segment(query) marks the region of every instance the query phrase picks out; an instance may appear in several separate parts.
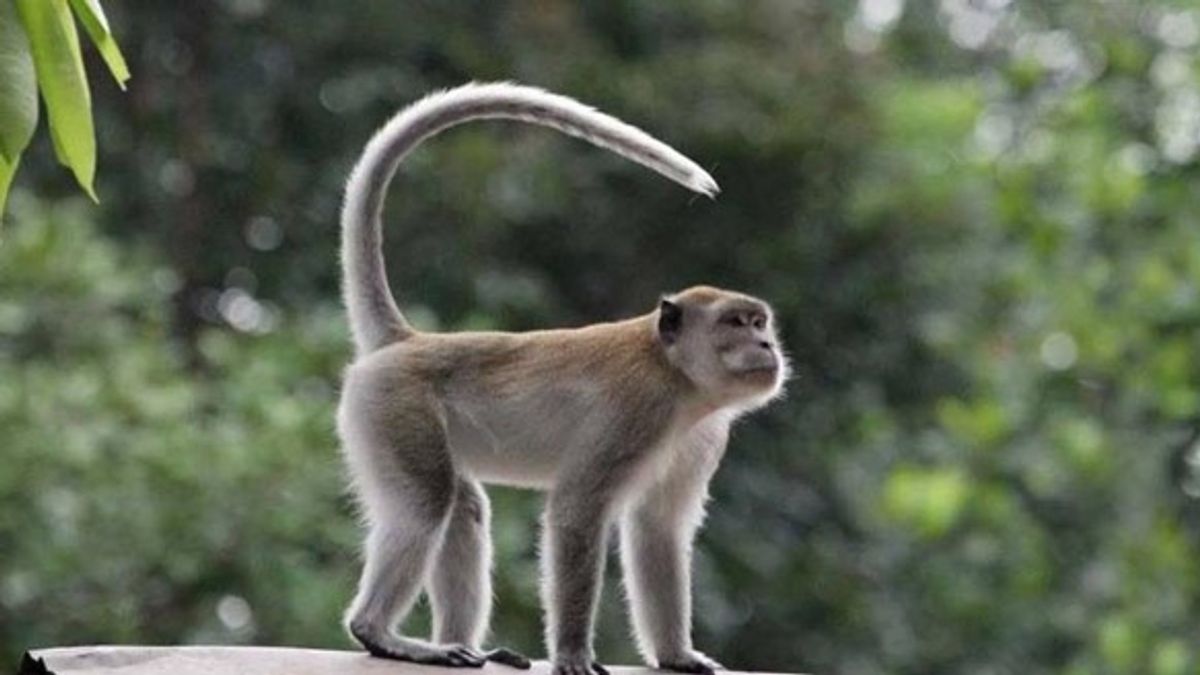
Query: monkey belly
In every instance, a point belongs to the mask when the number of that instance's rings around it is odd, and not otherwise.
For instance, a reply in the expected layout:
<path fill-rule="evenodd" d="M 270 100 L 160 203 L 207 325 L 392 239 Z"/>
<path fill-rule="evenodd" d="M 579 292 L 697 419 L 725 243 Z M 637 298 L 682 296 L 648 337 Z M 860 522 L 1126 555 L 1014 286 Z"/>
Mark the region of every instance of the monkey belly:
<path fill-rule="evenodd" d="M 549 434 L 530 433 L 528 427 L 508 423 L 507 416 L 491 411 L 472 410 L 467 406 L 454 406 L 447 409 L 449 446 L 457 466 L 475 479 L 485 483 L 532 489 L 547 490 L 553 485 L 563 448 L 554 446 Z"/>

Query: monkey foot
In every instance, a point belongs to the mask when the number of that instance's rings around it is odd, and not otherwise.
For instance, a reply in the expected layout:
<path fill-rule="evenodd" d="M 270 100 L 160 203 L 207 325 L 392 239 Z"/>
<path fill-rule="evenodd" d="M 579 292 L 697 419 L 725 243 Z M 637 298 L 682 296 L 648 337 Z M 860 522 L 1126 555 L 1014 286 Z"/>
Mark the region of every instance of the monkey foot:
<path fill-rule="evenodd" d="M 367 647 L 368 652 L 373 656 L 426 665 L 431 665 L 458 668 L 482 668 L 486 660 L 483 654 L 464 646 L 456 645 L 452 645 L 418 652 L 401 652 L 385 648 L 375 647 Z"/>
<path fill-rule="evenodd" d="M 391 636 L 381 639 L 377 639 L 366 631 L 351 625 L 350 632 L 372 656 L 420 664 L 462 668 L 482 668 L 487 659 L 483 653 L 460 644 L 437 645 Z"/>
<path fill-rule="evenodd" d="M 485 654 L 486 660 L 519 669 L 526 670 L 530 669 L 532 664 L 529 658 L 515 651 L 505 648 L 495 648 Z"/>
<path fill-rule="evenodd" d="M 609 675 L 609 671 L 603 666 L 595 661 L 587 662 L 559 662 L 554 664 L 552 675 Z"/>
<path fill-rule="evenodd" d="M 659 669 L 698 675 L 713 675 L 715 671 L 725 669 L 721 664 L 701 653 L 693 650 L 690 654 L 679 658 L 659 660 Z"/>

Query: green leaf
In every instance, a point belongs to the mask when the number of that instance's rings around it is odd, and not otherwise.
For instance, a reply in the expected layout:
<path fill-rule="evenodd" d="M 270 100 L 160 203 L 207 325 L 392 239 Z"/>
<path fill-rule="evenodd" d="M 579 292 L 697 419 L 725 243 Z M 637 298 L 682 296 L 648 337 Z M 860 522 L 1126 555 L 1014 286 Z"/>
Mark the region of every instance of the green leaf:
<path fill-rule="evenodd" d="M 0 156 L 0 220 L 2 220 L 9 188 L 13 177 L 19 165 L 19 157 L 10 162 L 4 158 Z M 5 0 L 0 0 L 1 5 Z"/>
<path fill-rule="evenodd" d="M 125 90 L 125 84 L 130 78 L 128 67 L 112 34 L 102 8 L 98 0 L 70 0 L 72 8 L 84 27 L 121 89 Z"/>
<path fill-rule="evenodd" d="M 38 112 L 36 78 L 28 40 L 24 30 L 18 20 L 14 3 L 0 0 L 0 157 L 15 166 L 20 154 L 28 144 L 35 130 Z"/>
<path fill-rule="evenodd" d="M 16 0 L 17 7 L 31 45 L 34 63 L 42 96 L 45 101 L 56 152 L 60 161 L 71 168 L 79 184 L 92 199 L 96 200 L 93 185 L 96 157 L 95 139 L 91 114 L 91 102 L 76 29 L 67 0 Z"/>

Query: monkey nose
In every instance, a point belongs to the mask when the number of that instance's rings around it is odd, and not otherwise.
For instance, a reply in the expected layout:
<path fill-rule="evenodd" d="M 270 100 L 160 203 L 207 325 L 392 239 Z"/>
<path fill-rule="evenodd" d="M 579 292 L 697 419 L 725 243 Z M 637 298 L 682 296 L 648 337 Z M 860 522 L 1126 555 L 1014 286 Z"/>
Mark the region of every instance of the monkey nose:
<path fill-rule="evenodd" d="M 766 341 L 761 341 L 757 344 L 760 348 L 770 350 L 772 347 L 771 343 Z"/>

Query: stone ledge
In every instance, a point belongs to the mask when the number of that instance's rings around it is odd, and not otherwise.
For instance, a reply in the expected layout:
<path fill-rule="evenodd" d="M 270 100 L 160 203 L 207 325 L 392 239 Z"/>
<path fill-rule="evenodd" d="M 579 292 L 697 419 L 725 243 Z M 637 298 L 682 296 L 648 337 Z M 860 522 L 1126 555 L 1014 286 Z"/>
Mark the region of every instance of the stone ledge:
<path fill-rule="evenodd" d="M 450 672 L 468 675 L 481 672 L 485 675 L 549 675 L 552 670 L 546 661 L 535 662 L 531 670 L 522 671 L 489 662 L 481 669 L 451 669 L 373 658 L 361 652 L 275 647 L 180 646 L 162 647 L 130 646 L 82 646 L 31 650 L 32 657 L 44 659 L 48 669 L 57 675 L 445 675 Z M 641 667 L 608 667 L 612 675 L 660 675 L 664 672 Z M 735 671 L 722 671 L 722 675 L 744 675 Z"/>

